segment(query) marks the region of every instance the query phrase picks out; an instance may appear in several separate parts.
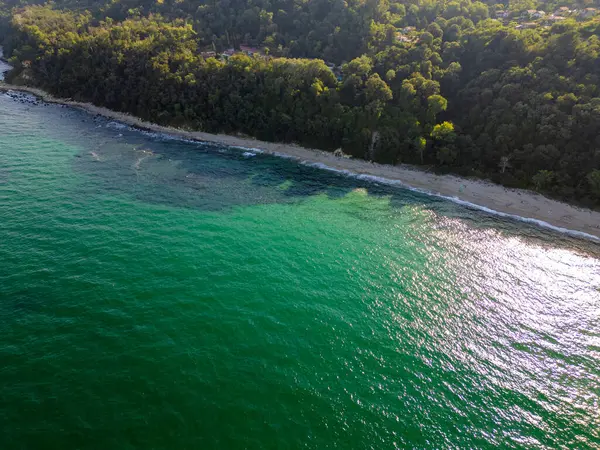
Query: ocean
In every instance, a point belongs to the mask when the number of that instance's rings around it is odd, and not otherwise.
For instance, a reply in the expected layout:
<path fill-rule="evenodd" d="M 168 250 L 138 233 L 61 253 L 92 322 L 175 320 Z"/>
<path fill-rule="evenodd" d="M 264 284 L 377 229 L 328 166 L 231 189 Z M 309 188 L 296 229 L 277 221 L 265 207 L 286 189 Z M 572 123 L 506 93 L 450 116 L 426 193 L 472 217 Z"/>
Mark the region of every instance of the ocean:
<path fill-rule="evenodd" d="M 324 170 L 251 150 L 181 140 L 145 132 L 75 109 L 39 102 L 32 97 L 0 94 L 0 449 L 313 449 L 476 448 L 539 449 L 600 448 L 600 244 L 398 187 Z"/>

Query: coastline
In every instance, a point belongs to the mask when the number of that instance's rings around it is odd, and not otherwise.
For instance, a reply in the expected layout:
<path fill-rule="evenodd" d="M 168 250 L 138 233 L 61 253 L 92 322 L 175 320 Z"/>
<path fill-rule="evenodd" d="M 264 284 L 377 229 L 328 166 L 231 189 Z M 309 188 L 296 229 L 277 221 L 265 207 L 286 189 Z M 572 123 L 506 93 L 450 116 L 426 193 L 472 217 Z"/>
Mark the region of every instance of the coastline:
<path fill-rule="evenodd" d="M 329 152 L 301 147 L 293 144 L 265 142 L 250 138 L 196 131 L 187 131 L 146 122 L 134 116 L 91 104 L 56 98 L 40 89 L 24 86 L 15 86 L 0 82 L 0 91 L 20 91 L 35 95 L 46 102 L 61 104 L 82 109 L 90 113 L 104 116 L 137 128 L 176 136 L 182 138 L 256 150 L 269 154 L 295 159 L 299 162 L 328 170 L 335 170 L 349 175 L 397 185 L 447 199 L 467 206 L 499 215 L 537 224 L 561 232 L 600 241 L 600 212 L 577 207 L 545 197 L 532 191 L 507 188 L 487 181 L 469 179 L 451 175 L 435 175 L 406 165 L 395 166 L 378 164 L 356 159 L 339 158 Z"/>
<path fill-rule="evenodd" d="M 0 82 L 4 82 L 4 74 L 10 70 L 12 69 L 12 67 L 4 57 L 3 47 L 1 45 L 0 47 Z"/>

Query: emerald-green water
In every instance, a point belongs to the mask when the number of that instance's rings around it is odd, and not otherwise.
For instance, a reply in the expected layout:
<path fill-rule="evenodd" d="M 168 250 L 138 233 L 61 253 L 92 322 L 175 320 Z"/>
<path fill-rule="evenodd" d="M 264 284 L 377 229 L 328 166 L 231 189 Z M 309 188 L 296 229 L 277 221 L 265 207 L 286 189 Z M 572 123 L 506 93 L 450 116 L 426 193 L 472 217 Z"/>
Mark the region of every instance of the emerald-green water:
<path fill-rule="evenodd" d="M 0 449 L 71 449 L 356 448 L 598 448 L 600 444 L 600 249 L 598 244 L 470 210 L 441 199 L 337 175 L 269 156 L 145 134 L 70 108 L 14 100 L 4 95 L 0 101 Z"/>

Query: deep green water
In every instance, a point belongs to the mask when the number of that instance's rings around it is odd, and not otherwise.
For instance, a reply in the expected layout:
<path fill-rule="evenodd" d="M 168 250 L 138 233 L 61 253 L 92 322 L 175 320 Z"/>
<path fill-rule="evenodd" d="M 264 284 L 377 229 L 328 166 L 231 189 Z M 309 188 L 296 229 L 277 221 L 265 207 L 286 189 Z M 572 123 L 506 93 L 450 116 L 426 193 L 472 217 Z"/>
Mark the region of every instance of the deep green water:
<path fill-rule="evenodd" d="M 332 174 L 266 155 L 244 156 L 243 150 L 171 140 L 134 131 L 70 108 L 16 101 L 0 95 L 0 449 L 128 449 L 523 448 L 600 448 L 600 245 L 479 212 L 437 198 Z"/>

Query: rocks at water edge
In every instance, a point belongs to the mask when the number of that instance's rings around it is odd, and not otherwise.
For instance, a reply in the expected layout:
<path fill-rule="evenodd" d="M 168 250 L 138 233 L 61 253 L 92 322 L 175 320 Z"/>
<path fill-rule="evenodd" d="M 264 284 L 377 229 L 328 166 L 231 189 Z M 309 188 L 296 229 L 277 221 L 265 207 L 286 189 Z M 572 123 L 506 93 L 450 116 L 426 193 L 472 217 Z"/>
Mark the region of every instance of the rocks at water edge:
<path fill-rule="evenodd" d="M 36 106 L 44 103 L 40 101 L 40 99 L 30 94 L 17 91 L 9 90 L 5 92 L 6 96 L 20 103 L 25 104 L 34 105 Z"/>

